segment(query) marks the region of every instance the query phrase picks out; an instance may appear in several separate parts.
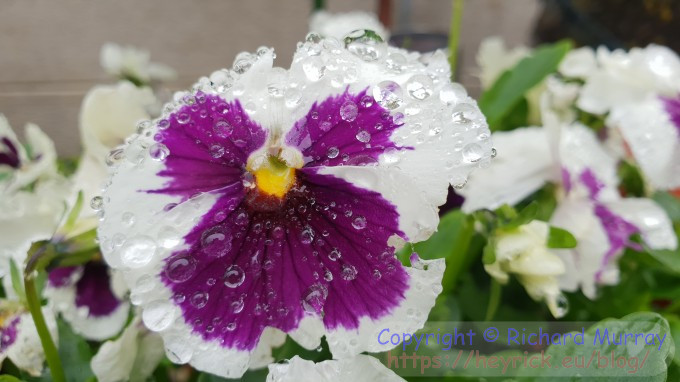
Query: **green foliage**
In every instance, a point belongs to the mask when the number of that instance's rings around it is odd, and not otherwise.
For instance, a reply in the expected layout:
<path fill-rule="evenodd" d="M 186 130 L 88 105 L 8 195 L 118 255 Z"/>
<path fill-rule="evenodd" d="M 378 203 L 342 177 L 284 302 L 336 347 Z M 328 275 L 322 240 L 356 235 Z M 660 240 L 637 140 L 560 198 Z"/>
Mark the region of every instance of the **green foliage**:
<path fill-rule="evenodd" d="M 84 339 L 74 333 L 68 324 L 61 320 L 58 320 L 58 328 L 59 338 L 58 353 L 63 365 L 67 381 L 87 381 L 95 377 L 90 367 L 90 362 L 93 355 L 92 350 Z"/>
<path fill-rule="evenodd" d="M 551 226 L 550 229 L 547 244 L 548 248 L 573 248 L 577 246 L 577 241 L 575 237 L 568 231 L 560 228 Z"/>
<path fill-rule="evenodd" d="M 523 59 L 513 68 L 505 72 L 481 97 L 479 104 L 480 108 L 486 117 L 489 124 L 493 130 L 500 130 L 502 121 L 514 110 L 516 114 L 527 114 L 526 108 L 521 105 L 522 101 L 526 102 L 525 95 L 529 90 L 541 82 L 549 75 L 555 72 L 560 62 L 571 48 L 573 44 L 564 41 L 537 48 L 532 55 Z"/>

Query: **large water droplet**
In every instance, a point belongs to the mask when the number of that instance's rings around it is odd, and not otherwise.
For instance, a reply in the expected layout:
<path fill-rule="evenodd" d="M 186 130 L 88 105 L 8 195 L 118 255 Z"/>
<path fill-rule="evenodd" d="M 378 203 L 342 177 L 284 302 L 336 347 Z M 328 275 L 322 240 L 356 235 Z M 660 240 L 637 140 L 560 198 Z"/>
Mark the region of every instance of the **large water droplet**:
<path fill-rule="evenodd" d="M 401 87 L 396 82 L 390 81 L 383 81 L 373 87 L 372 94 L 376 102 L 385 108 L 393 110 L 399 107 L 403 104 L 403 92 Z"/>
<path fill-rule="evenodd" d="M 482 147 L 475 143 L 471 143 L 466 145 L 463 149 L 463 157 L 465 161 L 472 163 L 479 161 L 482 157 L 484 152 Z"/>
<path fill-rule="evenodd" d="M 103 206 L 103 198 L 100 196 L 96 196 L 92 198 L 90 202 L 90 206 L 93 210 L 98 211 L 102 210 Z"/>
<path fill-rule="evenodd" d="M 365 143 L 369 142 L 371 138 L 371 134 L 368 131 L 364 130 L 359 130 L 355 136 L 358 141 L 364 143 Z"/>
<path fill-rule="evenodd" d="M 170 336 L 172 337 L 165 338 L 164 342 L 166 354 L 170 360 L 172 362 L 176 364 L 184 364 L 188 363 L 191 359 L 193 355 L 193 349 L 189 346 L 187 346 L 186 342 L 183 338 L 176 336 Z"/>
<path fill-rule="evenodd" d="M 224 275 L 224 283 L 227 287 L 234 288 L 238 287 L 244 283 L 245 277 L 245 273 L 242 268 L 238 265 L 232 263 L 227 269 Z"/>
<path fill-rule="evenodd" d="M 423 100 L 429 97 L 433 92 L 433 81 L 428 75 L 419 74 L 411 77 L 406 84 L 406 88 L 409 95 L 413 98 L 419 100 Z"/>
<path fill-rule="evenodd" d="M 368 62 L 377 60 L 384 56 L 387 49 L 387 47 L 381 36 L 370 30 L 358 30 L 348 34 L 344 38 L 345 48 L 363 60 Z"/>
<path fill-rule="evenodd" d="M 156 242 L 151 237 L 145 236 L 137 236 L 127 239 L 120 250 L 121 260 L 124 266 L 131 268 L 139 268 L 145 266 L 150 262 L 156 251 L 157 247 Z"/>
<path fill-rule="evenodd" d="M 358 108 L 356 104 L 351 100 L 347 100 L 343 104 L 340 109 L 340 116 L 344 121 L 351 122 L 355 120 L 357 116 L 358 112 Z"/>
<path fill-rule="evenodd" d="M 231 239 L 230 232 L 225 226 L 215 226 L 204 231 L 201 238 L 201 242 L 203 247 L 203 252 L 212 257 L 221 257 L 227 254 L 231 248 Z"/>
<path fill-rule="evenodd" d="M 440 100 L 447 104 L 455 104 L 464 101 L 467 97 L 467 93 L 464 87 L 457 83 L 451 83 L 443 86 L 440 92 Z"/>
<path fill-rule="evenodd" d="M 366 228 L 367 224 L 366 218 L 362 216 L 358 216 L 352 221 L 352 225 L 355 229 L 360 230 Z"/>
<path fill-rule="evenodd" d="M 142 318 L 145 325 L 149 330 L 156 331 L 161 331 L 167 329 L 173 322 L 175 318 L 175 310 L 171 303 L 165 300 L 157 300 L 151 302 L 143 309 Z"/>
<path fill-rule="evenodd" d="M 332 159 L 336 158 L 339 154 L 339 149 L 336 147 L 334 146 L 329 148 L 327 154 L 328 158 Z"/>
<path fill-rule="evenodd" d="M 207 292 L 197 291 L 191 296 L 190 301 L 191 305 L 198 309 L 200 309 L 206 306 L 209 298 L 209 294 Z"/>
<path fill-rule="evenodd" d="M 313 242 L 314 238 L 314 232 L 312 228 L 308 226 L 307 226 L 302 230 L 301 235 L 301 242 L 304 244 L 310 244 Z"/>
<path fill-rule="evenodd" d="M 321 58 L 317 57 L 309 57 L 305 59 L 302 65 L 303 72 L 304 72 L 306 77 L 311 81 L 315 82 L 320 80 L 325 74 L 326 68 Z"/>
<path fill-rule="evenodd" d="M 149 156 L 153 159 L 159 161 L 161 161 L 165 159 L 170 153 L 169 149 L 164 144 L 160 143 L 155 143 L 149 147 Z"/>
<path fill-rule="evenodd" d="M 303 293 L 302 300 L 302 305 L 304 310 L 309 313 L 314 313 L 318 314 L 322 312 L 328 293 L 327 288 L 323 285 L 318 283 L 312 285 Z"/>
<path fill-rule="evenodd" d="M 332 261 L 337 261 L 341 256 L 341 252 L 339 249 L 335 248 L 333 248 L 328 254 L 328 258 Z"/>
<path fill-rule="evenodd" d="M 179 256 L 171 259 L 166 266 L 165 273 L 169 280 L 177 283 L 182 282 L 188 281 L 193 275 L 196 269 L 196 261 L 192 257 L 186 256 Z"/>

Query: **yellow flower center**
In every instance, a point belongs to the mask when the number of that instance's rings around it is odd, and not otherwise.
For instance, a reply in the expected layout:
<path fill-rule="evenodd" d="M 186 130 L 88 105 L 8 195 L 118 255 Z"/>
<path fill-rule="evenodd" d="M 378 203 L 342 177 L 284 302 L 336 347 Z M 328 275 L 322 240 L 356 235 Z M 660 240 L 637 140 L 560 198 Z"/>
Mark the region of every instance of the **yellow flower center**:
<path fill-rule="evenodd" d="M 295 173 L 295 169 L 287 166 L 285 163 L 277 158 L 269 157 L 265 163 L 252 173 L 255 178 L 256 186 L 262 193 L 280 198 L 283 198 L 294 184 L 296 179 Z"/>

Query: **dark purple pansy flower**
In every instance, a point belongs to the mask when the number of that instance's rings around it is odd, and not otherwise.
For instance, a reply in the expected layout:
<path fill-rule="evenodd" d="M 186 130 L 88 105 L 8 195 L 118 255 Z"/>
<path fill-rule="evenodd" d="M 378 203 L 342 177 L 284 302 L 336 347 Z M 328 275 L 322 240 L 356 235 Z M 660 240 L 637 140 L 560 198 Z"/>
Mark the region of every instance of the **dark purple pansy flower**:
<path fill-rule="evenodd" d="M 305 347 L 315 348 L 324 334 L 335 358 L 350 357 L 365 351 L 384 351 L 394 345 L 377 343 L 375 335 L 386 327 L 411 333 L 422 326 L 441 288 L 444 261 L 418 261 L 411 267 L 403 267 L 394 254 L 404 243 L 425 240 L 437 229 L 437 207 L 445 202 L 449 184 L 463 185 L 470 171 L 491 159 L 488 126 L 476 105 L 459 85 L 451 84 L 445 56 L 441 51 L 426 57 L 389 47 L 365 33 L 347 37 L 344 47 L 339 41 L 312 35 L 298 49 L 289 70 L 273 67 L 273 51 L 266 48 L 238 55 L 231 70 L 221 70 L 199 81 L 192 92 L 177 94 L 162 116 L 130 141 L 113 169 L 114 174 L 103 196 L 104 216 L 99 231 L 104 257 L 112 267 L 120 269 L 135 298 L 133 302 L 143 307 L 143 320 L 149 329 L 162 333 L 169 359 L 226 377 L 239 377 L 247 369 L 251 353 L 268 341 L 262 334 L 266 327 L 287 333 Z"/>
<path fill-rule="evenodd" d="M 47 286 L 44 292 L 55 312 L 61 313 L 64 318 L 72 327 L 75 332 L 90 340 L 103 340 L 115 336 L 123 327 L 127 321 L 129 312 L 129 303 L 122 298 L 120 288 L 116 288 L 112 279 L 112 272 L 107 265 L 100 261 L 92 261 L 81 266 L 66 267 L 54 269 L 49 273 Z"/>

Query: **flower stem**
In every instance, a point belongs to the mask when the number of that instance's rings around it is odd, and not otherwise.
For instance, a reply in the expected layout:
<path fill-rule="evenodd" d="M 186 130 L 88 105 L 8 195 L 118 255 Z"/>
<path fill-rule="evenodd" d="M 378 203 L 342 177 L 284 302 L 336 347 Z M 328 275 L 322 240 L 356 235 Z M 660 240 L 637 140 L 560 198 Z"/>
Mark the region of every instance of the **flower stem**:
<path fill-rule="evenodd" d="M 323 0 L 313 0 L 313 11 L 319 11 L 325 9 L 325 1 Z"/>
<path fill-rule="evenodd" d="M 452 9 L 451 22 L 449 34 L 449 43 L 448 47 L 449 51 L 449 63 L 451 71 L 451 81 L 455 80 L 456 76 L 457 65 L 459 45 L 462 20 L 463 6 L 464 0 L 452 0 Z"/>
<path fill-rule="evenodd" d="M 32 317 L 44 351 L 49 369 L 51 373 L 52 381 L 57 382 L 66 382 L 65 377 L 57 349 L 50 333 L 47 327 L 41 308 L 41 302 L 36 289 L 35 280 L 35 266 L 40 261 L 36 261 L 47 252 L 44 245 L 38 248 L 34 245 L 30 253 L 32 262 L 29 262 L 24 272 L 24 287 L 26 298 L 26 302 Z"/>
<path fill-rule="evenodd" d="M 487 310 L 485 318 L 485 321 L 491 321 L 495 315 L 495 314 L 500 303 L 501 297 L 501 286 L 499 282 L 492 278 L 491 280 L 489 301 L 488 303 Z"/>

